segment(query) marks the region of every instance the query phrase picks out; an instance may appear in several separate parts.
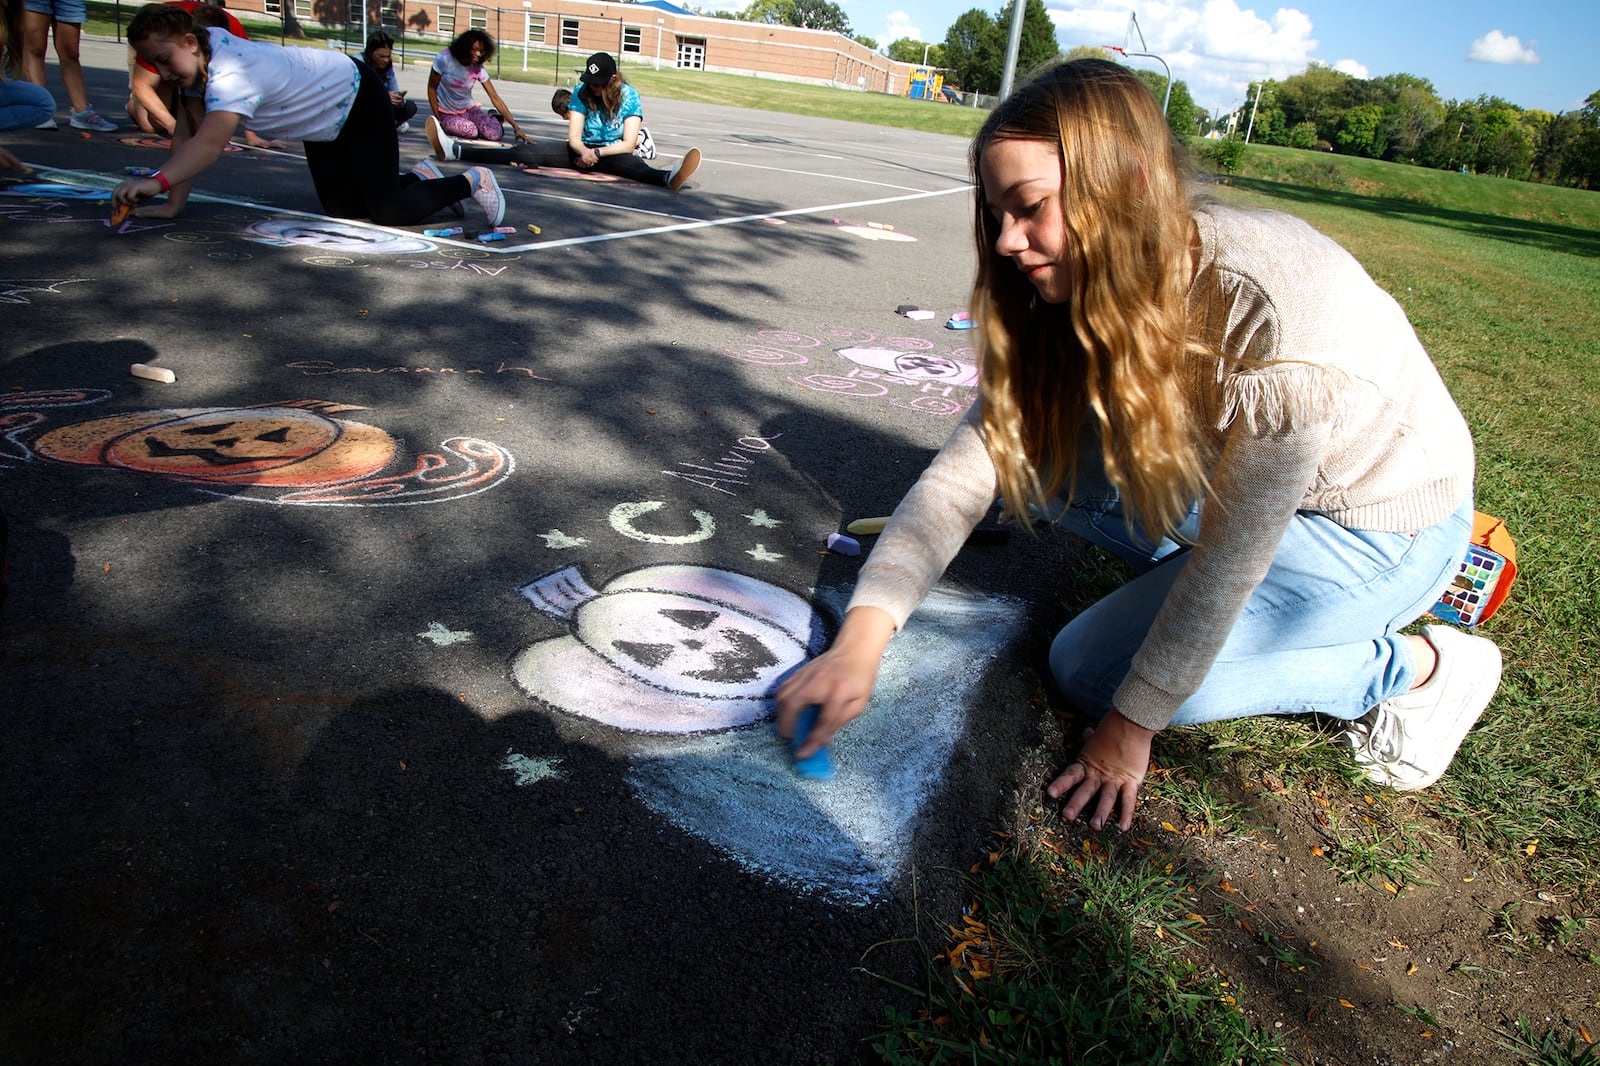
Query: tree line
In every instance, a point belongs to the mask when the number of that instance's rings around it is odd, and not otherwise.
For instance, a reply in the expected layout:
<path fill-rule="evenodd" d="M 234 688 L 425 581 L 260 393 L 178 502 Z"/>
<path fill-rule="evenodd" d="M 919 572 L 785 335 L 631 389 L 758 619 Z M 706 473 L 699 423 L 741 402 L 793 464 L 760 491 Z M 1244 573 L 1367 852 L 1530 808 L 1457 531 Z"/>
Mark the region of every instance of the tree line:
<path fill-rule="evenodd" d="M 1581 108 L 1559 114 L 1521 107 L 1496 96 L 1481 95 L 1473 100 L 1442 100 L 1428 79 L 1405 73 L 1360 79 L 1314 62 L 1303 73 L 1278 81 L 1251 83 L 1246 100 L 1256 104 L 1252 130 L 1247 103 L 1234 127 L 1244 126 L 1252 142 L 1301 148 L 1320 148 L 1342 154 L 1591 189 L 1600 187 L 1600 91 L 1591 94 Z"/>

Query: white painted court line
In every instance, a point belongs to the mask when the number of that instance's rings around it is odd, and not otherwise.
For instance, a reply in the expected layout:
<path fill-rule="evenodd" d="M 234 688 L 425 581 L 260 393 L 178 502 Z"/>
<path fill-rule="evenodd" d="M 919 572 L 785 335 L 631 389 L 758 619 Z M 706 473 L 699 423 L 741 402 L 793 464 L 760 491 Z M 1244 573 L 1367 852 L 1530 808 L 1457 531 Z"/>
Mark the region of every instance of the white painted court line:
<path fill-rule="evenodd" d="M 779 167 L 774 167 L 751 163 L 743 163 L 719 157 L 716 162 L 718 167 L 726 166 L 741 167 L 790 175 L 818 178 L 833 181 L 909 191 L 920 191 L 916 187 L 836 174 L 822 173 Z M 960 188 L 968 188 L 963 184 Z"/>
<path fill-rule="evenodd" d="M 971 191 L 972 186 L 962 186 L 949 189 L 868 200 L 812 206 L 719 219 L 703 220 L 676 226 L 664 226 L 583 237 L 532 243 L 503 251 L 527 251 L 564 247 L 667 233 L 671 233 L 733 225 L 770 219 L 817 214 L 830 214 L 844 210 L 932 198 Z"/>
<path fill-rule="evenodd" d="M 933 198 L 972 191 L 972 185 L 961 185 L 942 190 L 912 192 L 906 195 L 804 207 L 715 219 L 692 219 L 664 214 L 660 217 L 683 219 L 679 224 L 668 225 L 499 247 L 500 242 L 487 243 L 478 241 L 433 237 L 422 237 L 439 245 L 471 249 L 492 254 L 512 254 L 590 244 L 662 234 L 673 233 L 815 214 L 832 214 L 847 210 Z M 301 218 L 370 229 L 399 236 L 417 238 L 423 235 L 414 229 L 384 226 L 364 220 L 345 219 L 245 200 L 194 192 L 190 200 L 253 209 Z M 100 186 L 118 180 L 96 172 L 74 171 L 35 165 L 33 170 L 82 179 L 81 184 Z M 549 194 L 522 193 L 529 196 L 542 196 L 577 203 L 588 203 L 580 199 Z"/>

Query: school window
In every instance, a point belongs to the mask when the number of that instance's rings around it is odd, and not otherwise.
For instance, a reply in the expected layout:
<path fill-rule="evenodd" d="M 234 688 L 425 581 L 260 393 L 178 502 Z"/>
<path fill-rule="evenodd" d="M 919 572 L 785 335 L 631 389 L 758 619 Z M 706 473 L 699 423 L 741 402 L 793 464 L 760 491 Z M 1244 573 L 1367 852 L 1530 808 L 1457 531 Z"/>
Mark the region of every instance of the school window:
<path fill-rule="evenodd" d="M 488 14 L 487 9 L 472 8 L 468 8 L 469 20 L 469 28 L 487 31 L 488 27 Z"/>
<path fill-rule="evenodd" d="M 398 0 L 384 0 L 380 9 L 380 25 L 396 29 L 400 28 L 400 14 Z"/>
<path fill-rule="evenodd" d="M 625 27 L 623 31 L 621 51 L 626 54 L 640 54 L 642 50 L 642 29 L 638 27 Z"/>
<path fill-rule="evenodd" d="M 681 69 L 704 70 L 705 64 L 706 40 L 702 39 L 679 38 L 677 53 L 677 67 Z"/>
<path fill-rule="evenodd" d="M 443 37 L 451 38 L 455 37 L 455 12 L 453 7 L 448 9 L 440 7 L 438 11 L 436 32 Z"/>
<path fill-rule="evenodd" d="M 561 23 L 561 46 L 566 47 L 577 47 L 579 43 L 579 21 L 575 19 L 563 19 Z"/>
<path fill-rule="evenodd" d="M 544 16 L 526 13 L 525 36 L 524 40 L 530 44 L 542 45 L 546 42 L 547 24 Z"/>
<path fill-rule="evenodd" d="M 294 7 L 295 17 L 300 20 L 311 20 L 316 17 L 313 8 L 313 4 L 312 0 L 295 0 Z"/>
<path fill-rule="evenodd" d="M 265 15 L 281 18 L 282 14 L 282 6 L 280 0 L 264 0 L 263 10 Z"/>

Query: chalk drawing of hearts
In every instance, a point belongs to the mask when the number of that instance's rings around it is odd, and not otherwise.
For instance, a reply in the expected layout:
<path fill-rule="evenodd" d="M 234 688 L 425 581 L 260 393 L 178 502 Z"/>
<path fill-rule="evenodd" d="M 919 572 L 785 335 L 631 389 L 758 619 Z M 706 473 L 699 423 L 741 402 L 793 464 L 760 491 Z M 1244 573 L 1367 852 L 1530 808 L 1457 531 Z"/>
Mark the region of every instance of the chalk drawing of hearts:
<path fill-rule="evenodd" d="M 909 871 L 917 818 L 935 796 L 979 694 L 985 666 L 1011 638 L 1023 613 L 1019 604 L 935 590 L 889 646 L 868 712 L 838 735 L 831 748 L 836 777 L 830 781 L 803 780 L 791 768 L 787 746 L 766 723 L 713 735 L 653 741 L 649 751 L 633 757 L 625 780 L 644 804 L 682 829 L 695 834 L 751 872 L 842 904 L 866 905 L 881 897 Z"/>

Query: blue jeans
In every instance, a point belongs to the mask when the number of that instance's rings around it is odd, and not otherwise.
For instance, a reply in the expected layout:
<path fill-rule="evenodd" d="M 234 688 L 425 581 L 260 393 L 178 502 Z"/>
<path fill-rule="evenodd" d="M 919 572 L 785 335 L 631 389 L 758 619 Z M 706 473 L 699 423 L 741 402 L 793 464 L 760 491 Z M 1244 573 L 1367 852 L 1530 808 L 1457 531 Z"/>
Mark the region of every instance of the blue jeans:
<path fill-rule="evenodd" d="M 1171 724 L 1184 725 L 1266 714 L 1318 713 L 1342 719 L 1357 719 L 1378 703 L 1409 690 L 1415 675 L 1414 659 L 1400 630 L 1427 612 L 1457 573 L 1471 535 L 1473 507 L 1470 499 L 1445 521 L 1413 533 L 1349 530 L 1321 514 L 1299 511 L 1290 522 L 1265 579 L 1252 593 L 1201 687 L 1180 706 Z M 1053 676 L 1070 702 L 1096 717 L 1112 709 L 1113 697 L 1190 552 L 1172 539 L 1153 544 L 1126 525 L 1122 503 L 1092 454 L 1079 466 L 1097 468 L 1079 477 L 1071 503 L 1049 515 L 1058 525 L 1118 554 L 1141 573 L 1075 617 L 1054 639 L 1049 658 Z M 1179 534 L 1192 538 L 1199 528 L 1197 507 Z"/>
<path fill-rule="evenodd" d="M 55 98 L 45 89 L 26 81 L 10 80 L 0 80 L 0 130 L 29 129 L 37 126 L 46 119 L 53 117 L 56 109 Z"/>

